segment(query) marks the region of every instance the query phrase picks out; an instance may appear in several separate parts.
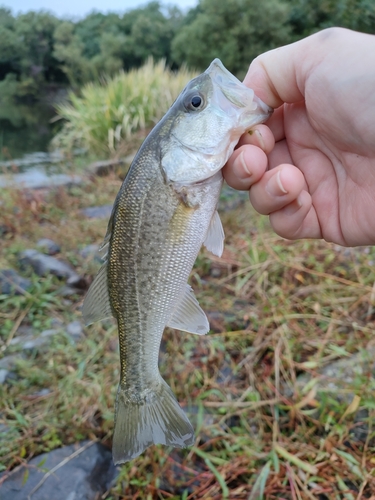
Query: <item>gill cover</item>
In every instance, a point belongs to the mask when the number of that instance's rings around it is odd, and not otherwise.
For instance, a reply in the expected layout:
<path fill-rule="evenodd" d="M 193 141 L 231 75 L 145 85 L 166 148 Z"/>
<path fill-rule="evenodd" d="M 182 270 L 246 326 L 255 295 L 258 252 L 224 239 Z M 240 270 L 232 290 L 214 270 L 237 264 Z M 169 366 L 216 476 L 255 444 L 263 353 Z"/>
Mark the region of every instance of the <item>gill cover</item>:
<path fill-rule="evenodd" d="M 202 181 L 211 177 L 222 168 L 231 154 L 241 135 L 255 125 L 264 122 L 273 111 L 255 95 L 253 90 L 247 87 L 226 69 L 219 59 L 215 59 L 206 71 L 191 81 L 185 88 L 166 116 L 175 114 L 171 127 L 169 139 L 162 151 L 162 167 L 168 180 L 185 185 Z"/>

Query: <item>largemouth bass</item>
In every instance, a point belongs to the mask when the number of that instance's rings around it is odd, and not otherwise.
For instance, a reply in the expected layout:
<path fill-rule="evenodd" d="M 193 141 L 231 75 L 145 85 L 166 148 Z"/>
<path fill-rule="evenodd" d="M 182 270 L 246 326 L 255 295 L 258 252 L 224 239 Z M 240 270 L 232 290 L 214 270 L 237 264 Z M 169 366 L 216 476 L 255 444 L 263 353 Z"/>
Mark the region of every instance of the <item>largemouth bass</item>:
<path fill-rule="evenodd" d="M 83 315 L 87 324 L 111 316 L 116 318 L 118 325 L 121 371 L 116 403 L 113 457 L 116 464 L 128 461 L 136 457 L 152 444 L 161 444 L 186 448 L 194 443 L 194 430 L 170 388 L 160 375 L 158 367 L 159 348 L 163 332 L 166 326 L 201 335 L 209 332 L 209 323 L 187 281 L 201 245 L 220 257 L 223 250 L 224 232 L 216 209 L 222 184 L 221 169 L 233 151 L 241 135 L 251 127 L 266 120 L 272 111 L 222 65 L 221 60 L 215 59 L 204 73 L 190 81 L 163 118 L 154 128 L 138 151 L 116 198 L 103 245 L 107 250 L 104 264 L 90 287 L 83 306 Z"/>

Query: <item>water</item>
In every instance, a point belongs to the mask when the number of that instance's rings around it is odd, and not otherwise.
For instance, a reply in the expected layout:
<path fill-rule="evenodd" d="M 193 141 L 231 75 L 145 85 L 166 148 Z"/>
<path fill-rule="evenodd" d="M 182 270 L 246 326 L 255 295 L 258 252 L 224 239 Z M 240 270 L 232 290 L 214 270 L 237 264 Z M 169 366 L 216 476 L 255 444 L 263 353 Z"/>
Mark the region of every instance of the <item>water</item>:
<path fill-rule="evenodd" d="M 39 104 L 34 106 L 18 105 L 8 105 L 1 103 L 0 108 L 0 188 L 8 187 L 31 188 L 47 187 L 64 184 L 80 182 L 82 180 L 77 176 L 67 175 L 61 172 L 61 165 L 66 165 L 64 158 L 59 152 L 49 152 L 50 141 L 58 130 L 59 125 L 50 121 L 56 116 L 51 106 Z"/>
<path fill-rule="evenodd" d="M 55 115 L 53 108 L 51 106 L 38 104 L 30 106 L 1 103 L 0 108 L 0 161 L 12 160 L 22 158 L 25 154 L 37 152 L 47 152 L 51 139 L 58 128 L 59 124 L 52 124 L 51 120 Z"/>

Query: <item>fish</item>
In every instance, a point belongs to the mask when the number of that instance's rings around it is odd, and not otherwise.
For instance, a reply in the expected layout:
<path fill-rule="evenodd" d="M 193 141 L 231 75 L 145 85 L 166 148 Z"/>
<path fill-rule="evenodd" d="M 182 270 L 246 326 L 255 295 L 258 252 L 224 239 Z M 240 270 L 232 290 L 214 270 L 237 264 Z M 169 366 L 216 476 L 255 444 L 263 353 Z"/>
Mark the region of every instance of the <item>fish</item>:
<path fill-rule="evenodd" d="M 224 232 L 217 209 L 223 179 L 221 171 L 242 135 L 252 127 L 267 120 L 273 110 L 260 100 L 254 93 L 227 70 L 219 59 L 215 59 L 203 73 L 190 81 L 164 116 L 145 139 L 133 161 L 115 200 L 102 247 L 104 262 L 88 291 L 82 309 L 84 319 L 87 324 L 112 316 L 117 320 L 120 355 L 120 377 L 115 408 L 115 421 L 112 452 L 114 464 L 124 463 L 135 458 L 151 445 L 158 444 L 181 448 L 193 445 L 195 440 L 194 429 L 169 386 L 161 376 L 158 366 L 159 349 L 164 329 L 168 327 L 202 336 L 209 332 L 209 322 L 187 281 L 201 246 L 220 257 L 224 246 Z"/>

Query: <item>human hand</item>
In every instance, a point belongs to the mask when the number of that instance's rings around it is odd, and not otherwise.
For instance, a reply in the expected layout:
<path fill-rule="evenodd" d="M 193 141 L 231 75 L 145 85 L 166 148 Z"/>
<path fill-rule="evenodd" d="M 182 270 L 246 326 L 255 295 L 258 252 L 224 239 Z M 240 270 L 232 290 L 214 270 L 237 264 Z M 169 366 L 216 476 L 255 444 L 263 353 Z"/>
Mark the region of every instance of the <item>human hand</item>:
<path fill-rule="evenodd" d="M 320 238 L 347 246 L 375 244 L 375 36 L 332 27 L 295 43 L 263 54 L 254 60 L 244 81 L 267 104 L 277 109 L 265 125 L 258 125 L 250 134 L 245 134 L 222 172 L 228 184 L 237 189 L 250 190 L 250 201 L 260 214 L 269 214 L 272 226 L 279 235 L 288 239 L 307 238 Z"/>

